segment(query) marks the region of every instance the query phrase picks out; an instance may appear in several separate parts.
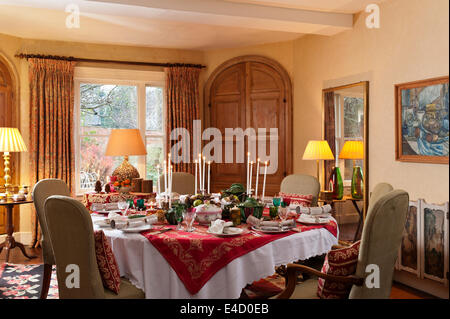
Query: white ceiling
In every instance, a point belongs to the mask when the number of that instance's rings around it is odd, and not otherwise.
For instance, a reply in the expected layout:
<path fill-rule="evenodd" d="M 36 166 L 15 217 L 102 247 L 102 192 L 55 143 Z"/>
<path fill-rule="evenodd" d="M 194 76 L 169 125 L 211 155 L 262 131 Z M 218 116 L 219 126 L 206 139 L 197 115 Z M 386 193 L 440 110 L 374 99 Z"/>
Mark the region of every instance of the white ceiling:
<path fill-rule="evenodd" d="M 0 0 L 0 33 L 24 38 L 144 46 L 203 50 L 244 46 L 290 40 L 297 38 L 306 33 L 332 35 L 350 29 L 352 25 L 353 13 L 363 10 L 368 3 L 381 2 L 376 0 L 126 0 Z M 67 14 L 64 10 L 69 3 L 77 4 L 80 9 L 80 29 L 64 27 Z"/>

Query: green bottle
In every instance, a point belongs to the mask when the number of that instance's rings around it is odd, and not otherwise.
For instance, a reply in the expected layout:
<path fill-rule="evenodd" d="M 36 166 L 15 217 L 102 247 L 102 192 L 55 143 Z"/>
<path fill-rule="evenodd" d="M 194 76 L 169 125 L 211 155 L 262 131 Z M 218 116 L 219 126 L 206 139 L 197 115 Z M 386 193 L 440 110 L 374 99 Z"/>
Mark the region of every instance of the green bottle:
<path fill-rule="evenodd" d="M 363 175 L 362 170 L 360 166 L 354 166 L 353 169 L 352 181 L 351 186 L 351 192 L 352 198 L 358 199 L 362 199 L 363 197 L 364 192 L 363 183 Z"/>
<path fill-rule="evenodd" d="M 335 199 L 339 200 L 343 198 L 343 182 L 339 167 L 334 167 L 332 171 L 332 173 L 330 177 L 330 183 L 331 189 L 333 192 L 333 199 Z"/>

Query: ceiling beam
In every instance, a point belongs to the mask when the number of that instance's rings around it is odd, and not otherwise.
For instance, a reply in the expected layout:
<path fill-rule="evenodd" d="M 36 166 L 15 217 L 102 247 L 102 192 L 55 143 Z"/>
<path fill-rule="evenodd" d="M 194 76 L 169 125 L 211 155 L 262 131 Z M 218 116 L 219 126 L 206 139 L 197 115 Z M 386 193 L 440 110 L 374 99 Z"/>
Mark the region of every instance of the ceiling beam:
<path fill-rule="evenodd" d="M 229 2 L 218 0 L 102 0 L 88 0 L 92 2 L 111 3 L 130 6 L 135 6 L 155 10 L 161 13 L 160 18 L 170 20 L 236 27 L 241 27 L 258 29 L 272 31 L 280 31 L 298 33 L 310 33 L 327 35 L 346 30 L 351 29 L 353 25 L 353 14 L 325 12 L 277 7 L 272 7 L 250 3 L 243 3 Z"/>

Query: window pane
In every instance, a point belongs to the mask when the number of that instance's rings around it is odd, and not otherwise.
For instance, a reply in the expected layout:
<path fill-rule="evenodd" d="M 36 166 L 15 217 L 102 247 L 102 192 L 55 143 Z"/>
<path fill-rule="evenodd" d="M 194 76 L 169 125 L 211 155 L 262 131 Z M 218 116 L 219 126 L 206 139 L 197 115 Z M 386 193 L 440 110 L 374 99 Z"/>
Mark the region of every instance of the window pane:
<path fill-rule="evenodd" d="M 344 97 L 344 138 L 362 138 L 364 129 L 364 121 L 363 117 L 364 111 L 364 105 L 363 98 L 349 97 Z"/>
<path fill-rule="evenodd" d="M 163 88 L 159 87 L 155 87 L 147 86 L 146 89 L 146 130 L 154 131 L 163 132 Z"/>
<path fill-rule="evenodd" d="M 122 128 L 138 128 L 137 123 L 138 108 L 137 105 L 137 86 L 112 85 L 102 84 L 82 83 L 80 86 L 80 115 L 81 127 L 87 127 L 94 131 L 99 128 L 109 129 Z"/>
<path fill-rule="evenodd" d="M 164 143 L 162 138 L 151 138 L 147 137 L 146 145 L 147 149 L 146 166 L 146 175 L 147 179 L 151 179 L 154 181 L 154 185 L 156 188 L 157 175 L 157 171 L 156 166 L 162 163 L 164 159 L 163 147 Z"/>

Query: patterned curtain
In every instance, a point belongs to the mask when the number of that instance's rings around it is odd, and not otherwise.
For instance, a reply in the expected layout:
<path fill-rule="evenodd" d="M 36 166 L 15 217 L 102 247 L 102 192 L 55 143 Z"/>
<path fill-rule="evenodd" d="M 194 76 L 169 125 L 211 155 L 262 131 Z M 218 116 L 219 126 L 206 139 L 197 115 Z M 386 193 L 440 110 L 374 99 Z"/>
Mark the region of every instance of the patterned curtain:
<path fill-rule="evenodd" d="M 167 152 L 170 152 L 171 147 L 178 142 L 170 140 L 170 134 L 174 128 L 184 128 L 189 132 L 190 138 L 183 143 L 183 149 L 188 150 L 181 159 L 180 163 L 174 164 L 174 171 L 194 173 L 194 168 L 193 161 L 196 155 L 192 154 L 193 146 L 193 121 L 199 119 L 200 115 L 199 106 L 199 77 L 200 69 L 196 68 L 180 66 L 174 66 L 165 68 L 166 76 L 166 90 L 167 112 L 167 123 L 166 127 L 167 137 Z M 182 155 L 171 154 L 173 160 Z"/>
<path fill-rule="evenodd" d="M 325 134 L 324 138 L 328 143 L 335 158 L 337 156 L 336 152 L 335 131 L 335 113 L 334 92 L 330 91 L 325 93 L 324 104 L 324 120 Z M 324 189 L 329 189 L 329 181 L 332 169 L 335 164 L 335 161 L 326 160 L 328 161 L 324 161 L 325 177 L 325 185 Z"/>
<path fill-rule="evenodd" d="M 42 179 L 49 178 L 57 178 L 65 181 L 73 192 L 75 171 L 74 167 L 73 115 L 74 101 L 74 88 L 73 79 L 75 62 L 58 60 L 31 58 L 29 62 L 30 104 L 30 149 L 31 181 L 32 185 Z M 32 219 L 33 227 L 33 246 L 39 246 L 40 232 L 36 214 L 33 209 Z"/>

